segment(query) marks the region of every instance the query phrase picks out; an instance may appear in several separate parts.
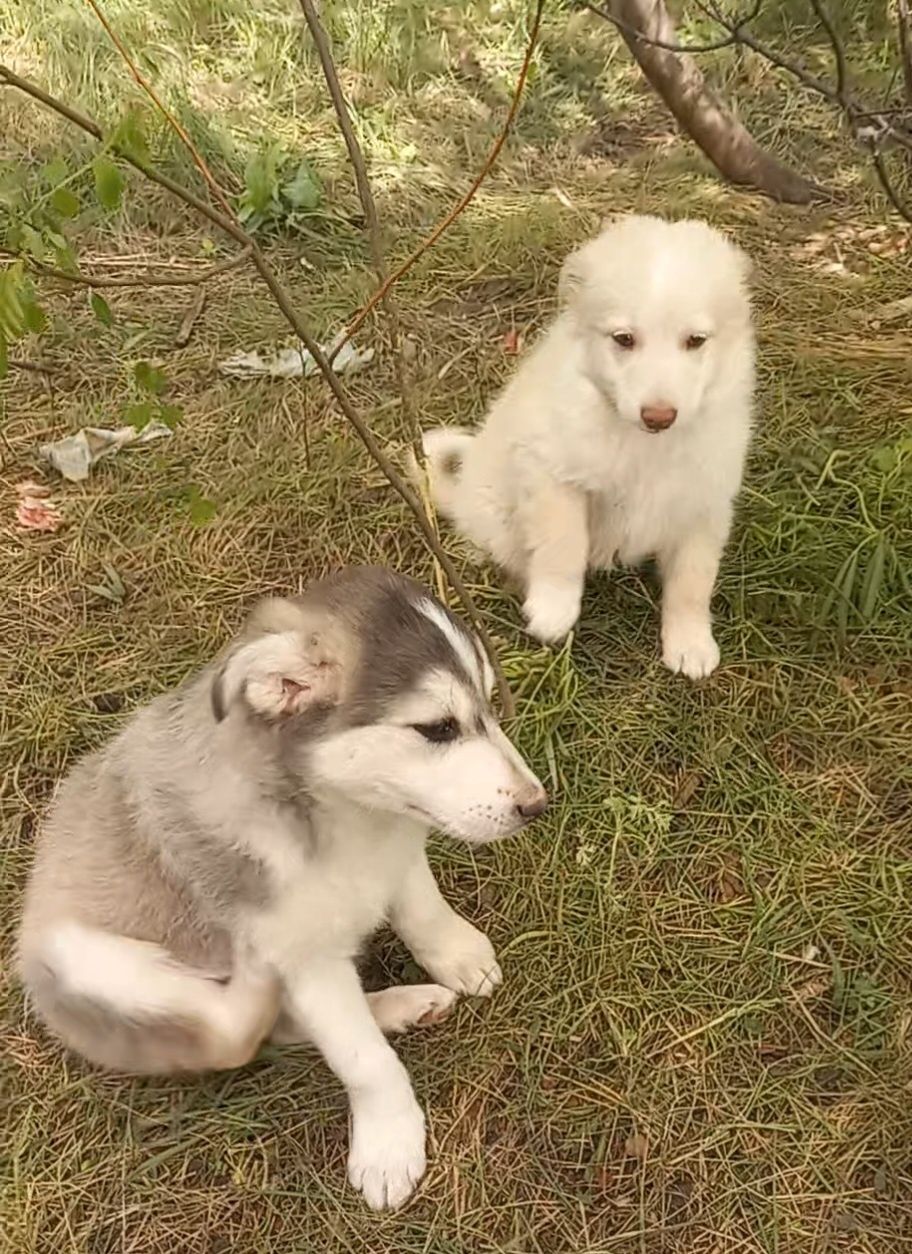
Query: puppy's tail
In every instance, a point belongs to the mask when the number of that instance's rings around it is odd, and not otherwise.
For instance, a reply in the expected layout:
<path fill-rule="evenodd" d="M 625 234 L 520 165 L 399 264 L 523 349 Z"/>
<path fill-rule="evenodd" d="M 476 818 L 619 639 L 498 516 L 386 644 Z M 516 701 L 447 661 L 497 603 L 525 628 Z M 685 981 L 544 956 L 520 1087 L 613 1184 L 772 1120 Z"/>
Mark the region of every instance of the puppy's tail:
<path fill-rule="evenodd" d="M 465 429 L 456 427 L 440 427 L 425 433 L 422 441 L 427 464 L 431 493 L 435 506 L 443 514 L 452 516 L 456 503 L 465 456 L 475 436 Z M 412 462 L 413 477 L 418 479 L 418 469 Z"/>

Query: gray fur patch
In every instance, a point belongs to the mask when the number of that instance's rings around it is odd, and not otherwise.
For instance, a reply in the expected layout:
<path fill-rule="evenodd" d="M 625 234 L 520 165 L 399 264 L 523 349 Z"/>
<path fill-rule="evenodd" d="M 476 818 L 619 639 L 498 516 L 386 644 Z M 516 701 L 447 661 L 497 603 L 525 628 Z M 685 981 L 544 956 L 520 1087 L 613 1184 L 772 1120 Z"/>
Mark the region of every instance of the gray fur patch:
<path fill-rule="evenodd" d="M 330 615 L 343 623 L 359 645 L 353 682 L 338 716 L 348 726 L 360 726 L 381 720 L 387 707 L 416 686 L 423 675 L 433 670 L 448 670 L 471 690 L 475 683 L 441 629 L 417 607 L 430 596 L 420 584 L 404 576 L 380 568 L 356 567 L 311 588 L 304 599 L 323 605 Z M 461 622 L 441 606 L 457 634 L 464 638 L 472 654 L 476 652 L 476 644 Z"/>

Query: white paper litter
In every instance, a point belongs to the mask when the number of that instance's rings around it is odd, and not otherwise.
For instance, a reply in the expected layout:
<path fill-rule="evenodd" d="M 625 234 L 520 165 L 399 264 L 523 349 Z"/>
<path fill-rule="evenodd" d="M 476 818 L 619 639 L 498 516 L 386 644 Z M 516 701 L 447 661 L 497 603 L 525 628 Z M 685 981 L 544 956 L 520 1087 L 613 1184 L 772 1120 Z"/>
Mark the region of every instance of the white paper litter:
<path fill-rule="evenodd" d="M 318 373 L 316 362 L 307 350 L 294 346 L 290 346 L 265 355 L 255 351 L 238 353 L 220 363 L 218 369 L 225 376 L 236 378 L 248 378 L 265 377 L 279 379 L 310 377 Z M 375 352 L 374 348 L 358 349 L 348 340 L 340 349 L 332 364 L 337 374 L 353 374 L 369 365 L 374 360 Z M 331 343 L 319 346 L 324 353 L 331 355 L 344 336 L 342 332 Z"/>
<path fill-rule="evenodd" d="M 84 428 L 74 435 L 41 446 L 39 452 L 65 479 L 75 482 L 86 480 L 93 465 L 101 458 L 129 445 L 143 444 L 172 435 L 171 429 L 162 423 L 152 422 L 139 430 L 132 426 L 126 426 L 118 429 Z"/>

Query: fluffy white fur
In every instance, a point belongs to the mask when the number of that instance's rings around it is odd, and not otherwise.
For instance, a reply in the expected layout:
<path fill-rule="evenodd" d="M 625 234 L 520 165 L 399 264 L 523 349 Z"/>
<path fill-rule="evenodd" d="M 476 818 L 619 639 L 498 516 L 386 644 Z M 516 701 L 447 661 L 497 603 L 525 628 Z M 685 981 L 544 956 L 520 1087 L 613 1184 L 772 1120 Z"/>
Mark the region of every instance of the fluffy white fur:
<path fill-rule="evenodd" d="M 696 679 L 712 673 L 720 658 L 711 628 L 710 601 L 750 438 L 754 350 L 745 256 L 719 233 L 700 221 L 667 222 L 653 217 L 630 217 L 612 225 L 569 257 L 560 276 L 564 308 L 497 400 L 478 435 L 450 427 L 428 433 L 425 444 L 437 506 L 467 538 L 523 583 L 528 631 L 545 642 L 563 638 L 578 620 L 586 570 L 657 558 L 663 584 L 662 655 L 667 667 Z"/>

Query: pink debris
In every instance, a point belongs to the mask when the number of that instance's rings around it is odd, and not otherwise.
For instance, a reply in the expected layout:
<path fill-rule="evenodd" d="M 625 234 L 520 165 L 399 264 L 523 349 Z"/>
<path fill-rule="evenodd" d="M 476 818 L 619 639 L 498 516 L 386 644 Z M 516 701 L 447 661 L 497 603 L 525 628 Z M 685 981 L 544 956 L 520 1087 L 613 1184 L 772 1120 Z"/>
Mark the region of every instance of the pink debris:
<path fill-rule="evenodd" d="M 16 491 L 19 498 L 16 511 L 17 530 L 24 531 L 56 532 L 64 522 L 63 517 L 59 509 L 50 497 L 50 491 L 46 486 L 29 481 L 16 485 Z"/>

